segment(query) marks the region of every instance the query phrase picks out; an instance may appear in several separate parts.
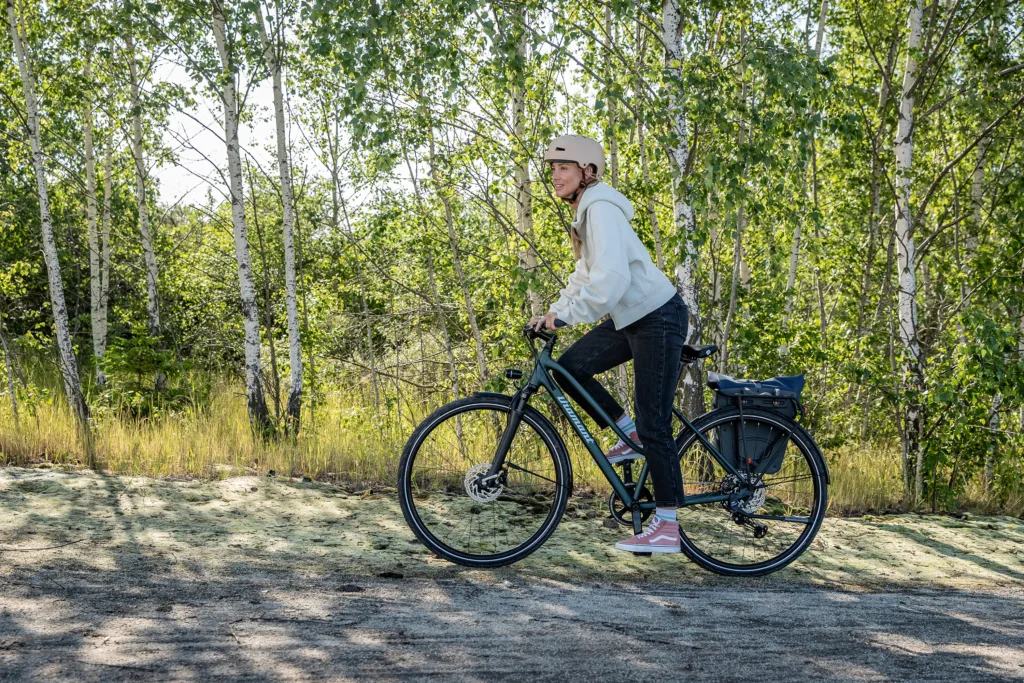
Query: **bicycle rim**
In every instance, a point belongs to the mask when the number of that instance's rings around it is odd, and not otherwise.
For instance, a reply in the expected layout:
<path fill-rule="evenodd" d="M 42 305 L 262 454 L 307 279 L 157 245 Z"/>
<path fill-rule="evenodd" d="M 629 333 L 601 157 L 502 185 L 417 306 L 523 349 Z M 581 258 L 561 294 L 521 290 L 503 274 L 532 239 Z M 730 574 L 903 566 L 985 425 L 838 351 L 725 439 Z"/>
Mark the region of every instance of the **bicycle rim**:
<path fill-rule="evenodd" d="M 400 488 L 403 511 L 413 531 L 431 550 L 448 560 L 472 566 L 498 566 L 519 560 L 540 546 L 557 525 L 565 506 L 569 476 L 566 458 L 558 456 L 559 443 L 542 422 L 543 418 L 530 410 L 524 417 L 511 444 L 500 478 L 491 486 L 474 486 L 474 480 L 489 466 L 510 413 L 510 399 L 468 398 L 441 408 L 419 425 L 407 445 L 400 470 Z"/>
<path fill-rule="evenodd" d="M 680 518 L 681 539 L 684 551 L 701 566 L 721 574 L 755 576 L 777 571 L 791 562 L 809 546 L 823 519 L 827 500 L 827 489 L 824 463 L 815 445 L 800 427 L 788 419 L 760 411 L 745 411 L 745 456 L 773 462 L 769 470 L 746 475 L 755 482 L 755 493 L 732 510 L 725 502 L 685 507 Z M 686 497 L 706 493 L 727 493 L 739 484 L 734 475 L 730 475 L 694 434 L 685 434 L 680 445 L 680 457 Z M 738 460 L 739 411 L 723 410 L 707 415 L 694 427 L 727 458 Z"/>

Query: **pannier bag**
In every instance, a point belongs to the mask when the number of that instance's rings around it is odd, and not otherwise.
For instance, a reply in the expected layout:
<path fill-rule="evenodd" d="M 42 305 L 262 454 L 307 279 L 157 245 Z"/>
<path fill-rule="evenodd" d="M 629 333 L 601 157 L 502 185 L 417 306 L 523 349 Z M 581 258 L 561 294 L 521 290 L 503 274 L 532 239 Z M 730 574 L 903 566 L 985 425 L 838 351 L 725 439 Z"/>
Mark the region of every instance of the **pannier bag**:
<path fill-rule="evenodd" d="M 794 420 L 803 410 L 800 400 L 800 395 L 805 383 L 803 375 L 773 378 L 765 380 L 750 380 L 738 379 L 709 371 L 707 384 L 715 391 L 714 408 L 739 407 L 740 400 L 744 411 L 751 408 L 780 414 Z M 751 421 L 744 424 L 744 442 L 741 450 L 735 422 L 719 427 L 713 444 L 736 468 L 741 470 L 741 453 L 752 460 L 748 468 L 754 474 L 773 474 L 781 469 L 789 439 L 787 434 L 777 427 L 758 421 Z"/>

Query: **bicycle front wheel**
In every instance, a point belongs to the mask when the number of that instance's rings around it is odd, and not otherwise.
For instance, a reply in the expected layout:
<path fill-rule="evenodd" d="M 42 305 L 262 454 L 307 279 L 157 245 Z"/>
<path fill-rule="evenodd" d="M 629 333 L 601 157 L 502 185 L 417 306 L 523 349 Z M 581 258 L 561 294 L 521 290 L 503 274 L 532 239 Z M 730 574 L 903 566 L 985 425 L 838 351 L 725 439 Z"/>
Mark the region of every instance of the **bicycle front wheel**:
<path fill-rule="evenodd" d="M 742 427 L 738 409 L 721 409 L 704 415 L 693 423 L 696 431 L 738 469 L 741 457 L 751 459 L 745 485 L 734 475 L 729 473 L 695 433 L 686 431 L 677 440 L 686 497 L 747 491 L 743 499 L 690 506 L 680 510 L 679 518 L 683 551 L 700 566 L 719 574 L 733 576 L 759 576 L 779 570 L 790 563 L 809 547 L 823 520 L 827 504 L 827 469 L 822 455 L 810 435 L 796 423 L 786 417 L 760 410 L 745 410 Z"/>
<path fill-rule="evenodd" d="M 522 559 L 541 546 L 558 525 L 571 491 L 572 472 L 564 445 L 551 423 L 534 409 L 528 406 L 507 453 L 504 465 L 494 479 L 484 480 L 511 413 L 511 397 L 500 395 L 467 397 L 442 406 L 419 425 L 407 442 L 399 466 L 399 498 L 404 517 L 416 536 L 439 557 L 461 565 L 488 568 L 506 565 Z"/>

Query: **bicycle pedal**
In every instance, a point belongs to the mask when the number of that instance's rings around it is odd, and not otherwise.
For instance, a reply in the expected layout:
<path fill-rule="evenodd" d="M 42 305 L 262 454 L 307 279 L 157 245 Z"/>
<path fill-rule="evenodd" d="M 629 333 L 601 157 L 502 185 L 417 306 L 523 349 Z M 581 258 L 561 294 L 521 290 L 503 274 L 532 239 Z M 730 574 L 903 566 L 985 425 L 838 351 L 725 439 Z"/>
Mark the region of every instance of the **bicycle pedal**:
<path fill-rule="evenodd" d="M 633 552 L 634 555 L 640 557 L 651 557 L 653 553 L 649 552 Z"/>

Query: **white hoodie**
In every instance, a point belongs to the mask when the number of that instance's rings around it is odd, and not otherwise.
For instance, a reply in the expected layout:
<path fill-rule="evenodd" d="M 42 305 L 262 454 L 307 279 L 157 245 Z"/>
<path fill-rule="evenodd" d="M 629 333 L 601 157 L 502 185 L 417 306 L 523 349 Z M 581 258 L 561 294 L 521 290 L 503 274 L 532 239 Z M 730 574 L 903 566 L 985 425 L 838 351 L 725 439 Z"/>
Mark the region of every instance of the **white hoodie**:
<path fill-rule="evenodd" d="M 561 290 L 559 299 L 548 309 L 568 324 L 591 323 L 610 313 L 616 329 L 622 329 L 668 302 L 676 292 L 670 280 L 654 265 L 645 246 L 636 235 L 629 223 L 634 214 L 633 206 L 626 197 L 601 181 L 585 190 L 572 225 L 582 241 L 582 256 L 578 261 L 566 287 Z"/>

